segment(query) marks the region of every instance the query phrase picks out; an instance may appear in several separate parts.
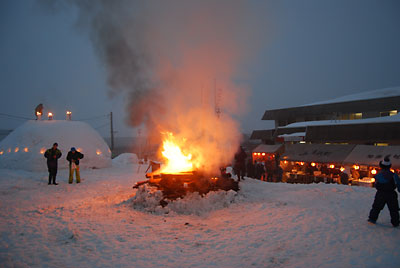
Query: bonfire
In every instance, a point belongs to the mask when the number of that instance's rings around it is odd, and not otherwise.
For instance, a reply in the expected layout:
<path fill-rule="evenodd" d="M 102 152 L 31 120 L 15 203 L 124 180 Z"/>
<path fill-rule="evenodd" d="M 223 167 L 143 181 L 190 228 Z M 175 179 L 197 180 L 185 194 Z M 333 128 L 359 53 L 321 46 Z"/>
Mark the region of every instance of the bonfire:
<path fill-rule="evenodd" d="M 174 137 L 173 133 L 167 133 L 164 140 L 161 154 L 165 162 L 162 166 L 160 165 L 158 169 L 146 174 L 147 180 L 136 183 L 132 188 L 138 188 L 145 184 L 148 184 L 157 188 L 162 191 L 164 198 L 161 203 L 161 205 L 165 205 L 166 203 L 164 199 L 172 200 L 183 197 L 188 193 L 197 192 L 201 195 L 204 195 L 211 191 L 225 190 L 226 191 L 232 190 L 237 191 L 239 190 L 238 183 L 231 178 L 230 174 L 225 173 L 223 167 L 218 174 L 212 174 L 206 173 L 202 167 L 204 167 L 205 163 L 201 163 L 196 160 L 197 158 L 190 153 L 183 152 L 179 143 Z"/>

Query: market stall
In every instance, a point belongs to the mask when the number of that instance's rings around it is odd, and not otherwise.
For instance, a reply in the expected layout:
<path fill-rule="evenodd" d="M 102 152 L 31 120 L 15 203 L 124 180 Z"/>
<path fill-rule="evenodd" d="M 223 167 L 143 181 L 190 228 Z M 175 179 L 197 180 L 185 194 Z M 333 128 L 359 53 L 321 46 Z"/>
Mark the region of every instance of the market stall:
<path fill-rule="evenodd" d="M 285 144 L 285 150 L 280 160 L 280 164 L 284 172 L 284 181 L 291 183 L 313 183 L 311 182 L 340 183 L 346 176 L 349 168 L 343 165 L 344 161 L 356 145 L 341 145 L 319 144 Z"/>
<path fill-rule="evenodd" d="M 356 145 L 349 155 L 348 155 L 344 161 L 344 163 L 351 166 L 352 179 L 351 183 L 354 185 L 368 186 L 372 186 L 374 182 L 374 175 L 380 170 L 379 163 L 383 158 L 387 156 L 391 159 L 392 167 L 393 172 L 399 173 L 400 169 L 400 146 L 383 146 L 361 145 Z"/>

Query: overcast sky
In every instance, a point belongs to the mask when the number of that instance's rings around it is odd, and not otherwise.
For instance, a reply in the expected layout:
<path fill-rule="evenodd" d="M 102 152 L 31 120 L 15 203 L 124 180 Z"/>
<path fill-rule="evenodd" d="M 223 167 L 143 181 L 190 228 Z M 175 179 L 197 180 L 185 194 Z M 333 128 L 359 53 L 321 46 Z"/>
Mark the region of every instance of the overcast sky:
<path fill-rule="evenodd" d="M 258 38 L 247 39 L 249 49 L 255 49 L 254 53 L 238 67 L 243 75 L 236 79 L 248 86 L 248 109 L 237 117 L 244 132 L 249 133 L 255 129 L 265 129 L 273 125 L 260 119 L 266 109 L 282 108 L 306 104 L 354 93 L 400 85 L 400 1 L 394 0 L 369 1 L 365 0 L 326 1 L 322 0 L 292 1 L 245 1 L 252 12 L 243 15 L 256 22 Z M 65 109 L 71 109 L 75 120 L 105 115 L 113 110 L 117 136 L 137 135 L 137 130 L 125 126 L 124 94 L 110 98 L 104 64 L 97 56 L 88 35 L 76 27 L 76 14 L 71 10 L 51 13 L 45 11 L 33 0 L 16 1 L 4 0 L 0 2 L 0 84 L 1 90 L 0 113 L 33 118 L 34 107 L 41 102 L 49 110 L 53 111 L 57 119 L 64 119 Z M 108 136 L 107 117 L 87 121 L 104 136 Z M 0 129 L 13 129 L 24 121 L 0 117 Z"/>

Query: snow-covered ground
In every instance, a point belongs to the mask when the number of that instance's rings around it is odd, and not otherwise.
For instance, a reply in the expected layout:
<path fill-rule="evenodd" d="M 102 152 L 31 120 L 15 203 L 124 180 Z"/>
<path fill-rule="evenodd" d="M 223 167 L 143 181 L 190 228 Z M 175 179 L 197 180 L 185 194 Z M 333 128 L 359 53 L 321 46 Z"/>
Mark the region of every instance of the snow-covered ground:
<path fill-rule="evenodd" d="M 61 170 L 58 175 L 59 186 L 47 185 L 47 172 L 34 172 L 0 169 L 0 267 L 7 267 L 311 267 L 400 267 L 400 229 L 392 228 L 387 207 L 382 213 L 376 226 L 367 225 L 366 219 L 376 191 L 371 188 L 326 184 L 303 185 L 297 184 L 269 183 L 248 179 L 241 183 L 241 192 L 235 196 L 228 192 L 214 193 L 201 200 L 195 196 L 175 204 L 175 209 L 161 210 L 151 213 L 133 204 L 135 192 L 132 188 L 134 182 L 144 179 L 145 165 L 126 164 L 122 162 L 105 169 L 82 170 L 83 183 L 68 185 L 67 180 L 67 171 Z"/>

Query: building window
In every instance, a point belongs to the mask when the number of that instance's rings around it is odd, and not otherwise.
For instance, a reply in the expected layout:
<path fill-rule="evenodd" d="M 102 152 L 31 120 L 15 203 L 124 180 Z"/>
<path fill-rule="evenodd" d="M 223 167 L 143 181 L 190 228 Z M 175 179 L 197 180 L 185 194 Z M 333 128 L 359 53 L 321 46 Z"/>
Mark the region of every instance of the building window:
<path fill-rule="evenodd" d="M 349 115 L 349 119 L 352 120 L 358 119 L 362 119 L 362 113 L 353 113 Z"/>
<path fill-rule="evenodd" d="M 390 111 L 380 112 L 380 116 L 382 117 L 387 116 L 392 116 L 397 114 L 399 112 L 396 110 L 392 110 Z"/>

